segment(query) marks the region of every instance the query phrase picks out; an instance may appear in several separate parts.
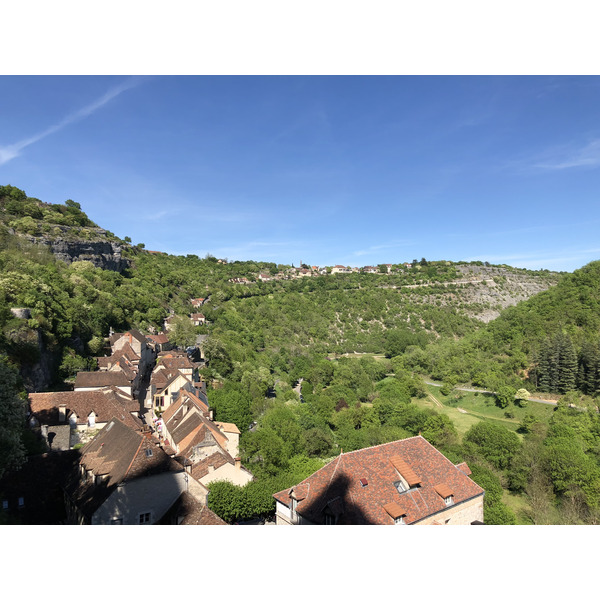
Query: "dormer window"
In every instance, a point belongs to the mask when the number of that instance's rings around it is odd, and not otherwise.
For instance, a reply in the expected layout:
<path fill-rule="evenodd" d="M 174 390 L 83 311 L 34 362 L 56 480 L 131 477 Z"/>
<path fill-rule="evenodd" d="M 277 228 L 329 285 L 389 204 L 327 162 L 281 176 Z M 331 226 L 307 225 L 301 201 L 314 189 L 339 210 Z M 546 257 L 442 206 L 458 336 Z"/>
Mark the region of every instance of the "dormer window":
<path fill-rule="evenodd" d="M 446 506 L 450 506 L 454 504 L 454 499 L 453 492 L 447 484 L 440 484 L 434 487 L 435 490 L 439 495 L 443 499 Z"/>
<path fill-rule="evenodd" d="M 399 505 L 395 502 L 391 502 L 383 506 L 383 508 L 388 514 L 392 518 L 395 525 L 401 525 L 406 524 L 406 510 Z"/>
<path fill-rule="evenodd" d="M 398 480 L 393 483 L 399 493 L 403 493 L 411 489 L 418 487 L 421 483 L 421 479 L 406 462 L 404 459 L 399 456 L 391 456 L 390 461 L 398 476 Z"/>

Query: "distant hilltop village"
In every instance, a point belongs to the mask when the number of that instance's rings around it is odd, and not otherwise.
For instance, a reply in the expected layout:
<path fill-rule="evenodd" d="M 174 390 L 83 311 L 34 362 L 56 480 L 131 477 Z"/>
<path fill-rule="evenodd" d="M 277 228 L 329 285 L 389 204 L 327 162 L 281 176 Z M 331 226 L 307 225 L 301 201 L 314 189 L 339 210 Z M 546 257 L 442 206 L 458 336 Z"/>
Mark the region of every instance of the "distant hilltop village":
<path fill-rule="evenodd" d="M 382 264 L 375 266 L 352 267 L 340 265 L 319 267 L 320 266 L 309 266 L 301 262 L 301 267 L 292 267 L 278 272 L 274 275 L 267 273 L 259 273 L 255 281 L 270 281 L 296 279 L 307 277 L 320 276 L 334 274 L 367 273 L 385 275 L 395 274 L 405 272 L 409 269 L 414 268 L 420 269 L 423 266 L 428 266 L 429 264 L 424 258 L 420 261 L 416 261 L 394 264 Z M 232 283 L 243 284 L 255 283 L 254 281 L 245 277 L 239 277 L 228 280 Z M 226 263 L 226 260 L 218 259 L 218 263 Z"/>

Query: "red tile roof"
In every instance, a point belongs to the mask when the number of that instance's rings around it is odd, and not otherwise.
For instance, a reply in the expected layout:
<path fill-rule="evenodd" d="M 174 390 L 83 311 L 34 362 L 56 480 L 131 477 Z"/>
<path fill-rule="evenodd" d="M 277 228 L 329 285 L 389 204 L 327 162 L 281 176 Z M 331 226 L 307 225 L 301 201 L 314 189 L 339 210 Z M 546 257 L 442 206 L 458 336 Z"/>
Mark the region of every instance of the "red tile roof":
<path fill-rule="evenodd" d="M 74 385 L 75 389 L 80 388 L 98 388 L 107 386 L 126 387 L 130 387 L 131 385 L 130 381 L 124 372 L 120 371 L 96 371 L 92 372 L 81 372 L 77 373 Z"/>
<path fill-rule="evenodd" d="M 165 333 L 160 333 L 162 334 L 152 335 L 148 335 L 147 334 L 146 339 L 156 344 L 166 344 L 170 341 Z"/>
<path fill-rule="evenodd" d="M 335 498 L 340 498 L 345 510 L 338 518 L 338 524 L 393 524 L 394 520 L 390 513 L 406 515 L 405 522 L 410 525 L 449 508 L 435 487 L 444 484 L 453 491 L 454 505 L 484 494 L 483 490 L 464 473 L 421 436 L 400 440 L 343 454 L 296 486 L 274 494 L 275 499 L 286 506 L 290 506 L 290 495 L 293 491 L 298 501 L 297 513 L 313 523 L 324 523 L 324 510 Z M 401 466 L 403 477 L 409 477 L 414 487 L 400 494 L 393 483 L 398 479 L 397 468 L 394 464 Z M 360 482 L 361 477 L 367 479 L 368 485 L 363 487 Z M 299 492 L 304 498 L 298 498 Z"/>
<path fill-rule="evenodd" d="M 77 417 L 77 424 L 86 424 L 88 416 L 93 412 L 97 423 L 105 423 L 115 418 L 132 428 L 138 430 L 143 426 L 142 422 L 131 414 L 139 412 L 141 406 L 132 397 L 115 388 L 106 387 L 99 390 L 88 391 L 34 393 L 29 394 L 30 408 L 32 414 L 40 424 L 53 425 L 59 423 L 59 406 L 64 404 L 66 408 L 66 423 L 73 412 Z"/>

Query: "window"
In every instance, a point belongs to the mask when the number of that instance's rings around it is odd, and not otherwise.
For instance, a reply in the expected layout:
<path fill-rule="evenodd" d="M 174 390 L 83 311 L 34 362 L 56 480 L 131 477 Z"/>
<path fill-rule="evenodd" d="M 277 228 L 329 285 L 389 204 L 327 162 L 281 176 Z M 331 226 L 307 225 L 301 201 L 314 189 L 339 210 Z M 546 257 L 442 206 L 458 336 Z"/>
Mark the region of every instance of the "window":
<path fill-rule="evenodd" d="M 453 497 L 454 496 L 449 496 L 444 499 L 446 506 L 450 506 L 454 504 Z"/>
<path fill-rule="evenodd" d="M 152 513 L 148 512 L 146 513 L 142 513 L 139 515 L 138 522 L 140 524 L 146 524 L 150 523 L 151 519 L 151 514 Z"/>
<path fill-rule="evenodd" d="M 397 525 L 401 525 L 405 524 L 404 515 L 399 516 L 394 519 L 394 524 Z"/>
<path fill-rule="evenodd" d="M 19 497 L 18 500 L 18 504 L 19 508 L 22 508 L 24 505 L 24 499 L 23 497 Z"/>
<path fill-rule="evenodd" d="M 122 525 L 123 523 L 123 518 L 115 518 L 111 520 L 110 524 L 113 525 Z"/>
<path fill-rule="evenodd" d="M 145 454 L 148 458 L 153 456 L 153 452 L 151 448 L 147 448 L 145 451 Z"/>
<path fill-rule="evenodd" d="M 2 503 L 2 508 L 5 510 L 9 509 L 8 508 L 8 500 L 3 500 Z"/>
<path fill-rule="evenodd" d="M 332 515 L 328 513 L 325 513 L 324 520 L 325 525 L 335 525 L 335 517 Z"/>
<path fill-rule="evenodd" d="M 404 483 L 402 480 L 399 480 L 393 483 L 399 493 L 407 492 L 408 488 Z"/>
<path fill-rule="evenodd" d="M 298 503 L 298 502 L 295 498 L 291 498 L 290 509 L 290 514 L 292 522 L 296 522 L 298 517 L 296 511 Z"/>

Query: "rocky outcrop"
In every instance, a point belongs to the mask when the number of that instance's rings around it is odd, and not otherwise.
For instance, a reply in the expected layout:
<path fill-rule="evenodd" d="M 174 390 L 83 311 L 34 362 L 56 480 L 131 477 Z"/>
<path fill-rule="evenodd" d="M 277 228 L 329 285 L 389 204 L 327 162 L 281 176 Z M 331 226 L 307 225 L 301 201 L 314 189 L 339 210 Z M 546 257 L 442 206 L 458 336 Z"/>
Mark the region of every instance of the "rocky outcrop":
<path fill-rule="evenodd" d="M 121 272 L 130 266 L 130 260 L 122 257 L 122 247 L 117 243 L 112 242 L 90 241 L 69 241 L 61 239 L 47 240 L 44 243 L 49 246 L 56 258 L 68 264 L 78 261 L 87 261 L 92 263 L 96 267 L 113 271 Z"/>
<path fill-rule="evenodd" d="M 69 264 L 78 261 L 89 261 L 96 267 L 121 273 L 131 265 L 130 259 L 123 257 L 122 252 L 123 247 L 119 242 L 108 239 L 105 230 L 98 228 L 85 230 L 88 236 L 94 238 L 90 240 L 75 236 L 70 228 L 62 226 L 55 226 L 65 235 L 49 237 L 41 236 L 37 237 L 25 236 L 30 242 L 48 247 L 57 259 Z"/>

